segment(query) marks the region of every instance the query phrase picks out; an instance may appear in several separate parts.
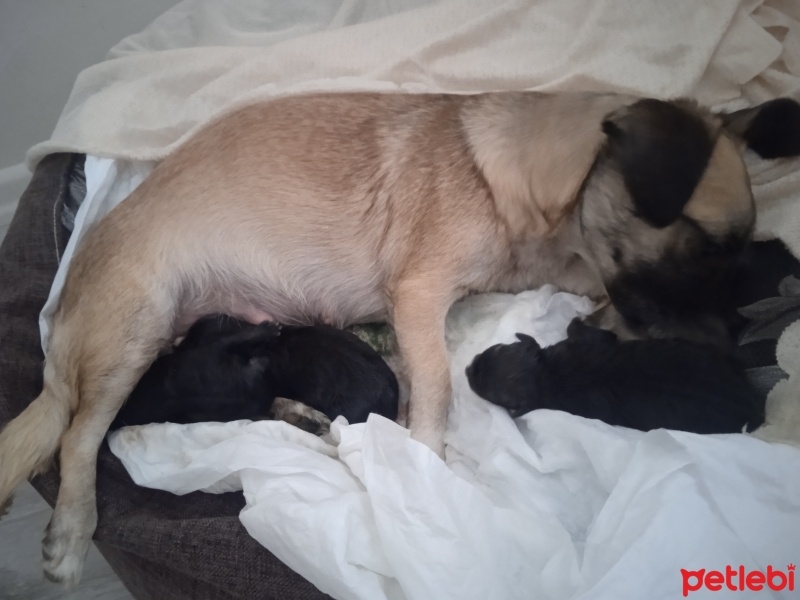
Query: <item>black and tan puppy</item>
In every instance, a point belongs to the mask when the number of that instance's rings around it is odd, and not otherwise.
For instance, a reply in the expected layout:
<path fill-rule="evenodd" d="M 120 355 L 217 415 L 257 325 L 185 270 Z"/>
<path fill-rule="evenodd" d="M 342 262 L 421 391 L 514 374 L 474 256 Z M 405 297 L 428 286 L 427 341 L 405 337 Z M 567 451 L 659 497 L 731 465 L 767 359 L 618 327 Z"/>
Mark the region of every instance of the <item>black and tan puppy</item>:
<path fill-rule="evenodd" d="M 362 422 L 373 412 L 395 420 L 398 407 L 398 384 L 392 371 L 372 348 L 353 334 L 327 326 L 282 326 L 267 322 L 255 325 L 226 316 L 212 316 L 200 320 L 189 330 L 185 338 L 173 351 L 158 358 L 143 376 L 110 428 L 159 422 L 186 423 L 268 418 L 276 397 L 292 399 L 326 415 L 330 421 L 342 414 L 350 423 Z"/>
<path fill-rule="evenodd" d="M 723 116 L 682 98 L 669 101 L 606 93 L 497 92 L 476 94 L 338 93 L 285 97 L 240 108 L 203 128 L 156 167 L 147 180 L 89 231 L 76 248 L 53 319 L 41 395 L 0 433 L 0 504 L 27 475 L 44 468 L 60 451 L 60 489 L 44 544 L 48 578 L 75 584 L 97 519 L 94 493 L 97 454 L 108 427 L 144 372 L 160 353 L 204 314 L 223 313 L 254 322 L 353 324 L 388 320 L 397 332 L 398 349 L 410 382 L 408 420 L 411 436 L 442 456 L 451 392 L 444 320 L 452 303 L 470 293 L 493 291 L 516 292 L 550 283 L 567 292 L 610 300 L 619 327 L 638 337 L 718 335 L 713 316 L 706 313 L 724 291 L 727 273 L 752 238 L 756 207 L 742 155 L 747 145 L 767 156 L 794 154 L 799 150 L 798 104 L 781 100 Z"/>
<path fill-rule="evenodd" d="M 536 409 L 555 409 L 617 425 L 645 431 L 662 428 L 700 433 L 733 433 L 754 429 L 764 421 L 764 403 L 751 387 L 744 373 L 730 357 L 713 346 L 675 339 L 619 341 L 615 333 L 591 327 L 576 319 L 568 326 L 568 339 L 543 349 L 530 335 L 517 334 L 519 341 L 513 344 L 493 346 L 476 357 L 466 371 L 469 384 L 475 393 L 493 403 L 506 408 L 516 417 Z"/>

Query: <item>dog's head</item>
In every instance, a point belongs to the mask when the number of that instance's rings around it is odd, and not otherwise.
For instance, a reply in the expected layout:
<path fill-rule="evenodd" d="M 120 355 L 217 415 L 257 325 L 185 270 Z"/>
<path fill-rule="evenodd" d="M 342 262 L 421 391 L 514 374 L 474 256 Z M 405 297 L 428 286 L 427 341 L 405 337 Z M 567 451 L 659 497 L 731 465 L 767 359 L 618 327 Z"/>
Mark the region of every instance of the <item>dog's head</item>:
<path fill-rule="evenodd" d="M 513 414 L 520 414 L 532 409 L 531 402 L 535 400 L 536 392 L 535 370 L 542 356 L 542 349 L 533 337 L 517 332 L 518 342 L 510 344 L 496 344 L 477 355 L 466 369 L 466 374 L 469 385 L 476 394 L 492 403 L 506 408 Z"/>
<path fill-rule="evenodd" d="M 729 115 L 717 115 L 688 101 L 662 101 L 645 98 L 612 113 L 601 123 L 606 139 L 585 182 L 579 212 L 582 235 L 612 303 L 594 322 L 627 337 L 680 337 L 716 342 L 725 337 L 726 327 L 719 314 L 728 296 L 741 257 L 752 236 L 755 220 L 755 207 L 743 154 L 747 146 L 765 158 L 800 154 L 800 105 L 784 98 Z"/>
<path fill-rule="evenodd" d="M 172 378 L 194 388 L 194 395 L 207 393 L 215 397 L 236 390 L 247 390 L 259 387 L 265 379 L 271 358 L 279 344 L 280 326 L 275 323 L 266 322 L 254 325 L 227 316 L 213 316 L 202 319 L 193 325 L 186 337 L 172 353 Z"/>
<path fill-rule="evenodd" d="M 590 360 L 608 355 L 618 345 L 617 337 L 614 333 L 586 325 L 576 317 L 567 328 L 567 339 L 543 349 L 534 338 L 521 332 L 516 334 L 518 341 L 510 344 L 496 344 L 476 356 L 466 370 L 467 380 L 472 390 L 479 396 L 492 403 L 506 408 L 514 418 L 537 408 L 552 407 L 552 400 L 560 398 L 565 394 L 562 378 L 565 372 L 580 378 L 580 371 Z"/>

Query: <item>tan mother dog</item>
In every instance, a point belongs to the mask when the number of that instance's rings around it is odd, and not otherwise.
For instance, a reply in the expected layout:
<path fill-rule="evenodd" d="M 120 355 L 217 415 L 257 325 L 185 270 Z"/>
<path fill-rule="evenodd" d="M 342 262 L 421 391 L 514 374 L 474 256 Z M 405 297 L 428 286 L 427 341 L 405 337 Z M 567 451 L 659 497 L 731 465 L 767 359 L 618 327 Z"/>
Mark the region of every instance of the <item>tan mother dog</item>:
<path fill-rule="evenodd" d="M 256 321 L 269 317 L 288 323 L 323 321 L 339 325 L 389 318 L 394 325 L 411 384 L 409 423 L 412 435 L 441 455 L 450 397 L 450 378 L 444 337 L 445 315 L 453 302 L 468 293 L 493 290 L 515 292 L 552 282 L 561 289 L 600 298 L 608 294 L 627 328 L 661 335 L 674 324 L 707 319 L 703 298 L 711 297 L 725 267 L 734 263 L 753 231 L 754 205 L 741 153 L 746 141 L 756 147 L 759 134 L 768 139 L 766 152 L 794 153 L 780 149 L 792 118 L 797 134 L 797 104 L 779 101 L 723 118 L 683 101 L 663 102 L 609 94 L 491 93 L 471 96 L 350 94 L 297 97 L 244 108 L 207 127 L 157 167 L 151 177 L 89 233 L 74 257 L 54 321 L 41 395 L 0 434 L 0 503 L 24 477 L 44 467 L 61 446 L 61 487 L 44 544 L 46 576 L 70 584 L 77 582 L 97 518 L 94 490 L 97 451 L 108 427 L 133 386 L 160 350 L 203 314 L 226 313 Z"/>

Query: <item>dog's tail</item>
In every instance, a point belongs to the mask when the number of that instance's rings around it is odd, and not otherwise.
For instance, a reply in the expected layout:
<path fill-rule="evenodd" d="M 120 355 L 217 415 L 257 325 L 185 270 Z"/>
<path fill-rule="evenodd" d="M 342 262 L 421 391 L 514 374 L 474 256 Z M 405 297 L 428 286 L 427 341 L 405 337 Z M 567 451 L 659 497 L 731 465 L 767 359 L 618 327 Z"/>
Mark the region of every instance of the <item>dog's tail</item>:
<path fill-rule="evenodd" d="M 10 422 L 0 433 L 0 517 L 6 512 L 10 505 L 12 492 L 26 478 L 46 469 L 59 447 L 61 439 L 70 422 L 70 409 L 69 388 L 64 384 L 48 384 L 48 378 L 46 373 L 44 389 L 41 394 L 18 416 Z"/>

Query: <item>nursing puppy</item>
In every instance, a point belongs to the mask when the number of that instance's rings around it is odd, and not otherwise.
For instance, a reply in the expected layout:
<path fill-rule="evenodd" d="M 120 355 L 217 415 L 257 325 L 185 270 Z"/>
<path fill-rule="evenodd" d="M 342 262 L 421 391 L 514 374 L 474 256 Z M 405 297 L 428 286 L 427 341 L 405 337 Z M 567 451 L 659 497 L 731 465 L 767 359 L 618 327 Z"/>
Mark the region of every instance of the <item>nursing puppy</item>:
<path fill-rule="evenodd" d="M 743 371 L 728 355 L 711 346 L 677 339 L 639 340 L 620 342 L 614 333 L 591 327 L 576 319 L 568 327 L 566 340 L 543 349 L 531 336 L 517 333 L 518 343 L 493 346 L 477 356 L 466 370 L 468 382 L 475 393 L 494 404 L 507 408 L 512 416 L 517 417 L 536 409 L 554 409 L 616 425 L 647 431 L 662 428 L 700 433 L 736 433 L 757 428 L 764 420 L 764 402 L 751 387 Z"/>
<path fill-rule="evenodd" d="M 60 447 L 61 482 L 57 504 L 44 541 L 45 573 L 53 580 L 76 583 L 95 524 L 95 465 L 98 448 L 117 411 L 160 350 L 204 314 L 225 313 L 253 322 L 346 324 L 390 319 L 410 383 L 409 425 L 412 436 L 443 456 L 445 426 L 451 395 L 444 320 L 451 303 L 472 291 L 523 291 L 549 282 L 568 292 L 610 298 L 619 323 L 636 335 L 660 335 L 675 327 L 717 335 L 708 309 L 751 235 L 756 212 L 742 156 L 746 143 L 766 138 L 767 150 L 780 155 L 799 152 L 798 105 L 781 100 L 722 118 L 683 99 L 669 102 L 613 94 L 504 92 L 472 95 L 328 94 L 279 99 L 243 108 L 206 127 L 162 162 L 142 185 L 89 232 L 76 251 L 53 322 L 41 395 L 0 434 L 0 504 L 24 477 L 43 468 Z"/>
<path fill-rule="evenodd" d="M 145 373 L 110 428 L 159 422 L 187 423 L 267 418 L 273 414 L 273 401 L 278 397 L 295 400 L 323 414 L 328 422 L 341 414 L 351 423 L 363 422 L 373 412 L 391 419 L 397 418 L 398 386 L 394 373 L 372 348 L 353 334 L 326 326 L 280 326 L 271 322 L 254 325 L 226 316 L 213 316 L 202 319 L 192 326 L 185 338 L 173 351 L 158 358 Z M 309 410 L 299 422 L 319 428 L 321 424 Z"/>

